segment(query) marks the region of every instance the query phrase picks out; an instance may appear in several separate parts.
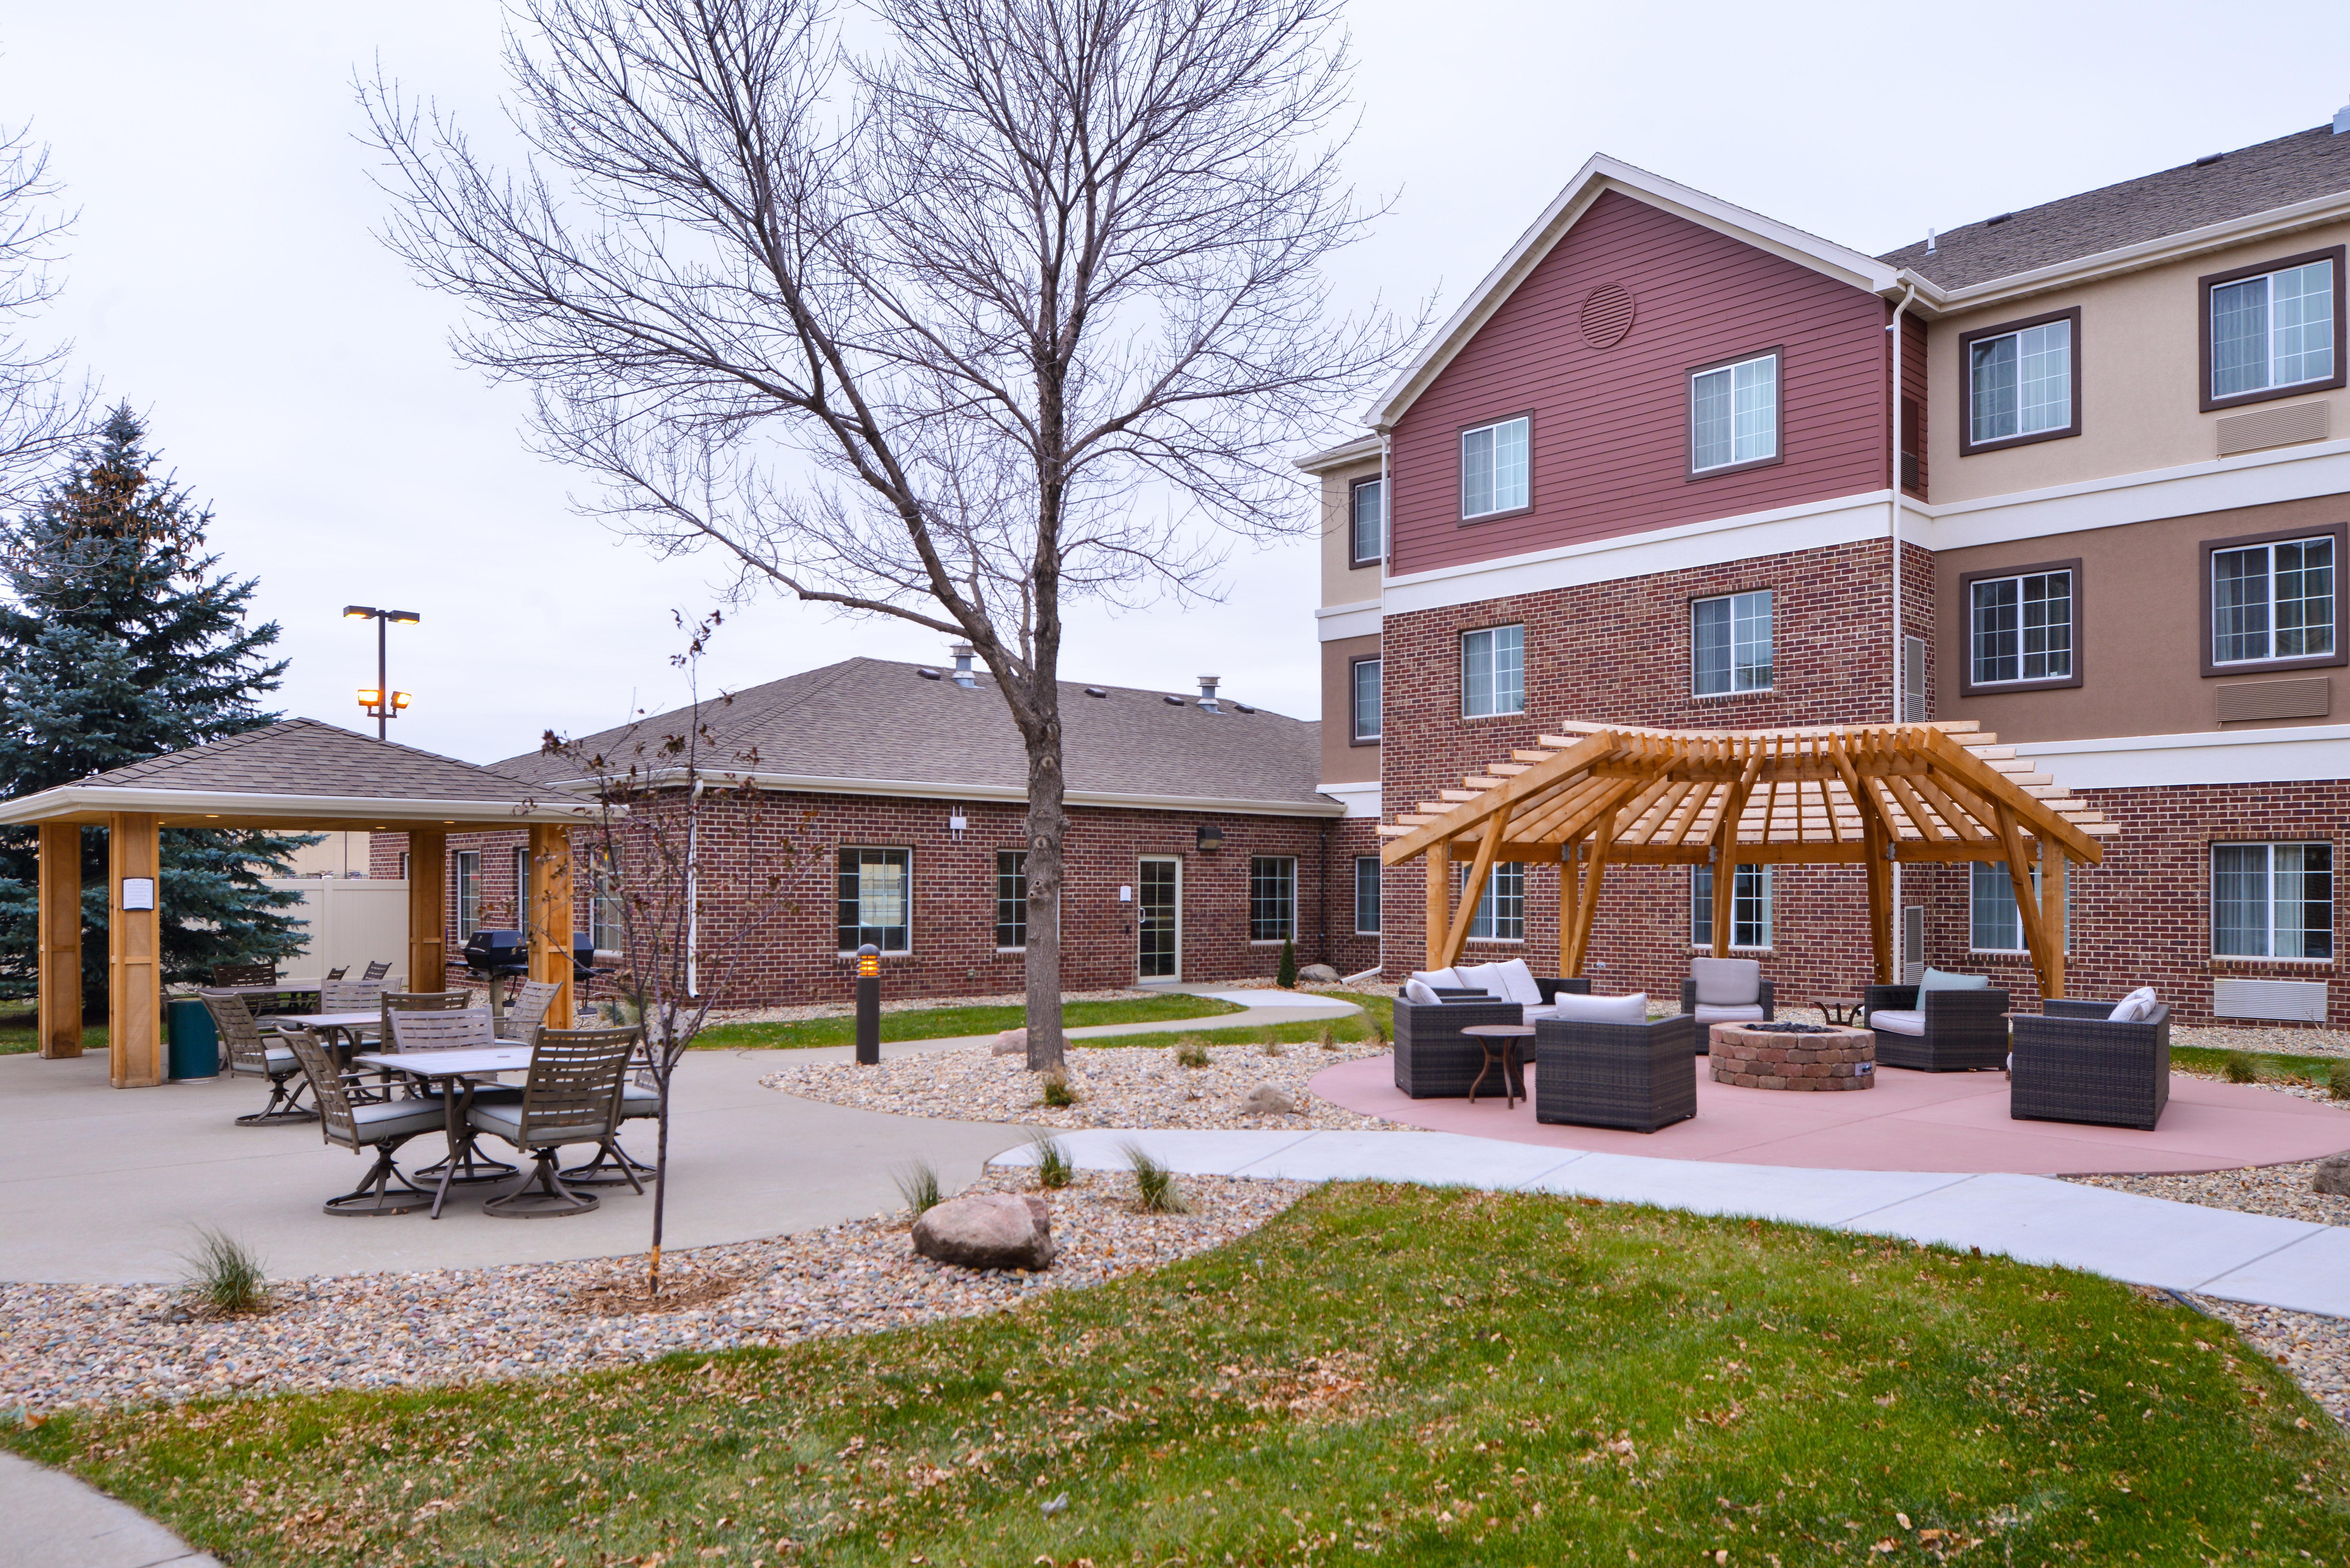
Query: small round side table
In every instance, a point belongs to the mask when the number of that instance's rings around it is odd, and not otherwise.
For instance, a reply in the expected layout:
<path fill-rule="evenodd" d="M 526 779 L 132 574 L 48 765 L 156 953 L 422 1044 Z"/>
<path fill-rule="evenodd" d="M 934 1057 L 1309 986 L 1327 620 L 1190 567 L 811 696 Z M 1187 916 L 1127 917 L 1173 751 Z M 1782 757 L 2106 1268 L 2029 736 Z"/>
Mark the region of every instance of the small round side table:
<path fill-rule="evenodd" d="M 1469 1103 L 1472 1106 L 1487 1074 L 1498 1064 L 1502 1069 L 1507 1107 L 1512 1108 L 1525 1096 L 1515 1042 L 1534 1036 L 1536 1029 L 1527 1024 L 1480 1024 L 1462 1026 L 1461 1034 L 1477 1039 L 1484 1055 L 1478 1074 L 1470 1089 Z"/>

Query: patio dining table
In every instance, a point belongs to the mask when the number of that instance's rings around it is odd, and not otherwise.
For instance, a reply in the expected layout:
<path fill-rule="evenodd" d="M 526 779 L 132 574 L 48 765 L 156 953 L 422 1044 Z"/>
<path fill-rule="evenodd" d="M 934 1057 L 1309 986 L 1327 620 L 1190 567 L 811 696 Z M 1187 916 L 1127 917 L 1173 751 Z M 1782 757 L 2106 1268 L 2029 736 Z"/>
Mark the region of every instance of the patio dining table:
<path fill-rule="evenodd" d="M 398 1053 L 360 1053 L 352 1057 L 353 1064 L 406 1075 L 438 1087 L 445 1110 L 449 1154 L 442 1165 L 437 1191 L 429 1214 L 437 1220 L 451 1186 L 500 1179 L 515 1173 L 516 1168 L 479 1156 L 469 1115 L 474 1092 L 474 1075 L 528 1070 L 533 1054 L 532 1047 L 516 1045 Z M 496 1169 L 475 1172 L 478 1166 L 495 1166 Z"/>

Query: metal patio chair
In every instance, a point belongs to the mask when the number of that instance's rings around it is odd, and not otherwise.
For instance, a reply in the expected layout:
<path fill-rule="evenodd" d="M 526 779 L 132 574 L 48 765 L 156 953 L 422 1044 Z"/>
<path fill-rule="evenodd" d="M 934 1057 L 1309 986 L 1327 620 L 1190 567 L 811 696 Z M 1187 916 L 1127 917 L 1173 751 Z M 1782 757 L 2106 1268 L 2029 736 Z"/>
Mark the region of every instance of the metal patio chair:
<path fill-rule="evenodd" d="M 329 981 L 341 980 L 347 975 L 348 965 L 343 965 L 330 970 L 324 978 Z"/>
<path fill-rule="evenodd" d="M 217 964 L 212 970 L 213 984 L 217 988 L 275 985 L 278 980 L 276 962 L 272 961 L 264 962 Z"/>
<path fill-rule="evenodd" d="M 654 1174 L 654 1168 L 632 1157 L 618 1142 L 621 1125 L 629 1120 L 659 1117 L 660 1094 L 645 1043 L 639 1038 L 638 1048 L 632 1055 L 629 1067 L 620 1079 L 619 1115 L 611 1130 L 599 1141 L 596 1155 L 588 1161 L 560 1172 L 564 1183 L 573 1186 L 618 1185 L 625 1181 L 641 1194 L 641 1178 Z"/>
<path fill-rule="evenodd" d="M 534 1169 L 515 1189 L 484 1202 L 484 1212 L 505 1218 L 551 1217 L 588 1212 L 601 1206 L 598 1196 L 569 1190 L 558 1173 L 556 1153 L 569 1144 L 605 1142 L 617 1127 L 622 1081 L 637 1038 L 637 1030 L 626 1027 L 581 1030 L 541 1030 L 521 1103 L 474 1104 L 468 1117 L 474 1130 L 497 1136 L 534 1158 Z"/>
<path fill-rule="evenodd" d="M 501 1038 L 525 1044 L 534 1044 L 546 1013 L 561 987 L 554 983 L 532 981 L 525 982 L 505 1007 L 502 1023 Z"/>
<path fill-rule="evenodd" d="M 269 1101 L 262 1111 L 235 1118 L 239 1126 L 263 1126 L 312 1119 L 317 1112 L 299 1103 L 306 1083 L 296 1055 L 280 1042 L 278 1029 L 263 1030 L 245 996 L 237 992 L 208 990 L 198 992 L 213 1020 L 232 1075 L 265 1077 L 272 1087 Z"/>
<path fill-rule="evenodd" d="M 369 981 L 384 980 L 390 973 L 392 965 L 389 962 L 370 961 L 365 968 L 362 978 Z"/>
<path fill-rule="evenodd" d="M 389 1101 L 358 1101 L 351 1096 L 352 1079 L 338 1071 L 329 1053 L 307 1026 L 288 1024 L 280 1032 L 312 1088 L 325 1140 L 361 1155 L 372 1149 L 377 1159 L 355 1190 L 324 1201 L 323 1211 L 334 1215 L 380 1216 L 403 1213 L 432 1204 L 434 1194 L 418 1188 L 397 1168 L 395 1154 L 410 1138 L 446 1127 L 446 1101 L 437 1097 Z"/>
<path fill-rule="evenodd" d="M 498 1041 L 491 1033 L 491 1018 L 487 1007 L 394 1010 L 387 1006 L 384 1050 L 398 1054 L 488 1049 L 513 1043 Z M 482 1155 L 470 1138 L 464 1138 L 453 1185 L 501 1179 L 516 1172 L 516 1166 Z M 474 1104 L 513 1104 L 521 1097 L 522 1089 L 502 1084 L 490 1075 L 469 1075 L 470 1097 Z M 446 1163 L 444 1159 L 416 1172 L 421 1179 L 437 1174 Z M 426 995 L 452 993 L 409 993 Z"/>

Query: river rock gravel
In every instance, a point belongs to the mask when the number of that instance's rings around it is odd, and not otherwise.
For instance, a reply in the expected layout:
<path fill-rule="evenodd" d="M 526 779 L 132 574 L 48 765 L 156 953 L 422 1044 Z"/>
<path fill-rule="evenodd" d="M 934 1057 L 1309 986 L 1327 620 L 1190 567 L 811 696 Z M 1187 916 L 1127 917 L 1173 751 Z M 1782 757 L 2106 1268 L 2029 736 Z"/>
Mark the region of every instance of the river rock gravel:
<path fill-rule="evenodd" d="M 2209 1296 L 2196 1296 L 2196 1303 L 2238 1329 L 2255 1348 L 2276 1362 L 2341 1424 L 2350 1428 L 2350 1320 L 2227 1301 Z"/>
<path fill-rule="evenodd" d="M 994 1057 L 983 1045 L 890 1058 L 877 1065 L 822 1062 L 793 1064 L 759 1080 L 764 1085 L 785 1093 L 851 1107 L 899 1115 L 1066 1127 L 1395 1129 L 1399 1124 L 1347 1110 L 1307 1093 L 1307 1081 L 1329 1065 L 1389 1050 L 1384 1044 L 1360 1040 L 1326 1050 L 1312 1042 L 1286 1044 L 1280 1055 L 1267 1056 L 1258 1045 L 1206 1045 L 1209 1066 L 1180 1066 L 1170 1048 L 1069 1046 L 1066 1055 L 1066 1081 L 1077 1101 L 1068 1107 L 1044 1105 L 1045 1081 L 1018 1057 Z M 1240 1105 L 1252 1091 L 1269 1085 L 1300 1107 L 1295 1115 L 1250 1115 Z"/>
<path fill-rule="evenodd" d="M 573 1299 L 595 1287 L 641 1279 L 642 1258 L 472 1270 L 330 1277 L 276 1285 L 274 1309 L 244 1318 L 186 1321 L 176 1292 L 163 1286 L 0 1284 L 0 1419 L 79 1406 L 140 1405 L 237 1394 L 444 1384 L 615 1367 L 681 1351 L 775 1345 L 1007 1310 L 1042 1292 L 1090 1285 L 1206 1251 L 1261 1226 L 1297 1199 L 1306 1184 L 1182 1177 L 1190 1213 L 1145 1215 L 1136 1210 L 1130 1176 L 1081 1172 L 1069 1188 L 1048 1194 L 1059 1257 L 1044 1273 L 966 1272 L 912 1255 L 907 1210 L 771 1240 L 666 1253 L 679 1278 L 728 1276 L 739 1287 L 702 1305 L 656 1313 L 608 1313 Z M 1033 1172 L 992 1172 L 970 1190 L 1036 1191 Z"/>

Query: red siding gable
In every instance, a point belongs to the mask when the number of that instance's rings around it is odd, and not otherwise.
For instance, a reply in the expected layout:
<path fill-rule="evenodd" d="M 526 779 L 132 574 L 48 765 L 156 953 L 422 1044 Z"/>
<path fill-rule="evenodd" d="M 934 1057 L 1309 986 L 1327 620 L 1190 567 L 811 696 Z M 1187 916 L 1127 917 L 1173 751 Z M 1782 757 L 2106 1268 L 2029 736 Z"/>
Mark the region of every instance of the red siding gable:
<path fill-rule="evenodd" d="M 1612 190 L 1599 197 L 1406 412 L 1393 434 L 1390 574 L 1405 574 L 1880 489 L 1887 468 L 1886 306 L 1877 296 Z M 1688 478 L 1687 372 L 1712 362 L 1773 348 L 1783 349 L 1782 462 L 1715 477 Z M 1465 524 L 1460 518 L 1459 430 L 1530 411 L 1530 507 L 1521 512 Z M 1609 348 L 1593 348 L 1581 327 L 1586 299 L 1603 283 L 1628 289 L 1637 304 L 1631 330 Z"/>

